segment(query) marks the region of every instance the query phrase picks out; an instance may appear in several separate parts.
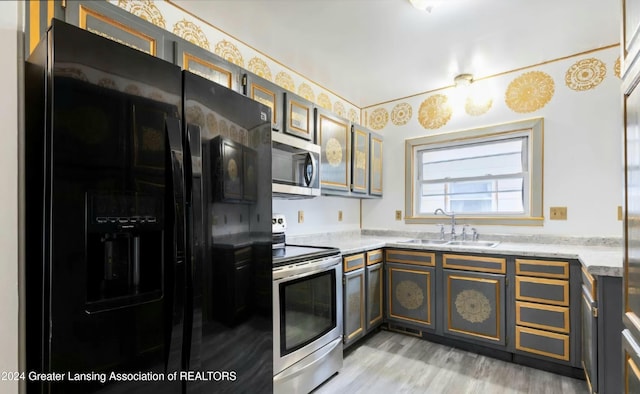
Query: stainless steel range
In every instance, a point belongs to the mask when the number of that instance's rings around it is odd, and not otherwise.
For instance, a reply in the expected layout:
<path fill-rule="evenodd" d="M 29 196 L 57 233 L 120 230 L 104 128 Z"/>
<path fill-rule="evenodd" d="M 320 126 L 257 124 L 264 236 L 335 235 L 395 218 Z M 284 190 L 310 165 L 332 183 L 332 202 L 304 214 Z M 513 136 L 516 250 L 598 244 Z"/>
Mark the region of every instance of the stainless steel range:
<path fill-rule="evenodd" d="M 342 333 L 343 329 L 342 314 L 342 270 L 340 250 L 331 248 L 285 245 L 285 248 L 273 248 L 273 285 L 274 379 L 274 393 L 308 393 L 334 374 L 342 367 L 343 359 Z"/>

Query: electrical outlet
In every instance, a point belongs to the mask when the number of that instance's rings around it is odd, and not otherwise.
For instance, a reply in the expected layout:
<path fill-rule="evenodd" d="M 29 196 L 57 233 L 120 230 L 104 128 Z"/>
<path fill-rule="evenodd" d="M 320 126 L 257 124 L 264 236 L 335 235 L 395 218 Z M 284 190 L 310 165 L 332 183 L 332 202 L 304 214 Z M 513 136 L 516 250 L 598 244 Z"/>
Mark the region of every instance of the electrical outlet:
<path fill-rule="evenodd" d="M 567 220 L 567 207 L 550 207 L 550 219 L 553 220 Z"/>
<path fill-rule="evenodd" d="M 303 223 L 304 221 L 304 211 L 300 210 L 299 212 L 298 210 L 298 223 Z"/>
<path fill-rule="evenodd" d="M 618 206 L 617 209 L 617 219 L 620 221 L 624 220 L 623 219 L 623 213 L 622 206 Z"/>
<path fill-rule="evenodd" d="M 338 212 L 338 221 L 342 221 L 343 219 L 343 212 L 344 211 L 340 210 Z"/>
<path fill-rule="evenodd" d="M 396 210 L 395 213 L 395 220 L 399 221 L 402 220 L 402 211 L 400 210 Z"/>

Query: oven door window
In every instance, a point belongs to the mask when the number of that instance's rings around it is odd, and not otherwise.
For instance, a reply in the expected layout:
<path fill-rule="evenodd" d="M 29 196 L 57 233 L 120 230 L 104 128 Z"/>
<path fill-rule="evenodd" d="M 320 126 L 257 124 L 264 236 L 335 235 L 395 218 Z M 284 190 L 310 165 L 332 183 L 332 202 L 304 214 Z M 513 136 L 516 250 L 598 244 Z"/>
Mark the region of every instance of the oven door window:
<path fill-rule="evenodd" d="M 281 330 L 280 334 L 281 338 L 281 356 L 284 356 L 301 348 L 321 337 L 335 328 L 337 324 L 336 307 L 336 270 L 331 270 L 302 278 L 297 279 L 280 284 L 280 292 Z"/>

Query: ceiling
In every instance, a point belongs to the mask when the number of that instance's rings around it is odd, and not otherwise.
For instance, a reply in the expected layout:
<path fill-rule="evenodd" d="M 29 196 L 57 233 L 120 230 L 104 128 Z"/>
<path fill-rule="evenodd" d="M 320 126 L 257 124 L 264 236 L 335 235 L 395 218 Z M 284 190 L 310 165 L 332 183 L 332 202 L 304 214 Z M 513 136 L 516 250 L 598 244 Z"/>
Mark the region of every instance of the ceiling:
<path fill-rule="evenodd" d="M 618 43 L 620 39 L 620 0 L 442 0 L 428 13 L 414 9 L 407 0 L 170 0 L 175 4 L 351 103 L 362 108 L 452 85 L 454 76 L 463 73 L 470 73 L 479 78 Z"/>

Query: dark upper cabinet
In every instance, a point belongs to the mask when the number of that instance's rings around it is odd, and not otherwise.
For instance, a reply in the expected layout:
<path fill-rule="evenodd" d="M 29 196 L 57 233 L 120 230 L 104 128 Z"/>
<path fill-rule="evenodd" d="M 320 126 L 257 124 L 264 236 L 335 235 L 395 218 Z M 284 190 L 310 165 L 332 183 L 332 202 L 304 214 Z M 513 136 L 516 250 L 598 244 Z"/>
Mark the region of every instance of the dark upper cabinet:
<path fill-rule="evenodd" d="M 174 63 L 186 70 L 240 93 L 242 92 L 241 75 L 241 68 L 217 55 L 196 45 L 181 39 L 174 41 L 174 52 L 175 54 Z"/>
<path fill-rule="evenodd" d="M 285 90 L 279 86 L 269 81 L 254 74 L 246 72 L 242 77 L 243 93 L 247 96 L 269 107 L 272 112 L 272 130 L 279 131 L 283 130 L 282 120 L 284 116 L 284 98 Z"/>
<path fill-rule="evenodd" d="M 352 159 L 351 171 L 352 175 L 351 190 L 354 193 L 365 194 L 369 192 L 369 177 L 370 159 L 369 155 L 370 139 L 370 132 L 364 128 L 354 124 L 352 127 Z"/>
<path fill-rule="evenodd" d="M 282 130 L 284 133 L 299 137 L 312 142 L 316 142 L 316 135 L 314 127 L 314 112 L 315 104 L 291 92 L 284 92 L 284 99 L 283 126 Z"/>
<path fill-rule="evenodd" d="M 167 31 L 114 5 L 104 1 L 67 1 L 64 15 L 65 21 L 102 36 L 149 54 L 168 61 L 173 61 L 171 42 L 167 39 Z"/>
<path fill-rule="evenodd" d="M 257 200 L 257 180 L 256 176 L 257 154 L 255 150 L 229 139 L 218 136 L 211 140 L 210 147 L 213 171 L 212 172 L 212 184 L 214 189 L 214 193 L 213 197 L 215 201 L 250 203 Z"/>
<path fill-rule="evenodd" d="M 370 156 L 369 161 L 369 195 L 378 197 L 383 195 L 383 138 L 381 135 L 371 132 L 369 135 L 369 152 Z"/>
<path fill-rule="evenodd" d="M 339 117 L 332 113 L 321 108 L 315 108 L 315 117 L 316 129 L 318 136 L 318 143 L 321 147 L 322 151 L 321 160 L 321 186 L 323 194 L 328 190 L 346 192 L 350 192 L 351 182 L 350 164 L 351 162 L 351 125 L 349 120 Z"/>

